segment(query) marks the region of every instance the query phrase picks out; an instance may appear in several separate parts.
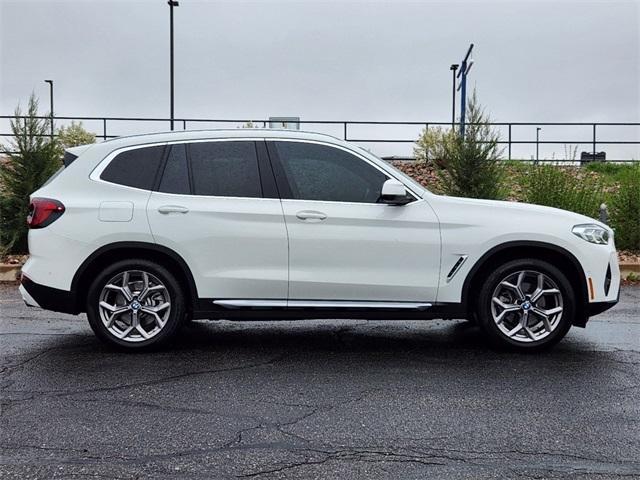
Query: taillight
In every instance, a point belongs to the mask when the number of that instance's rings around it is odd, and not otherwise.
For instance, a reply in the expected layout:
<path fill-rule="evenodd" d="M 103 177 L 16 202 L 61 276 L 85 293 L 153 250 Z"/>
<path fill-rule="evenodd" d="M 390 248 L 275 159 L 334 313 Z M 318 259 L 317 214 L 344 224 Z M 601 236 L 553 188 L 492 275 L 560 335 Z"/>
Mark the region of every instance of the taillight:
<path fill-rule="evenodd" d="M 46 198 L 33 198 L 29 207 L 29 214 L 27 218 L 28 227 L 32 229 L 43 228 L 49 225 L 59 218 L 64 213 L 65 209 L 64 205 L 60 201 Z"/>

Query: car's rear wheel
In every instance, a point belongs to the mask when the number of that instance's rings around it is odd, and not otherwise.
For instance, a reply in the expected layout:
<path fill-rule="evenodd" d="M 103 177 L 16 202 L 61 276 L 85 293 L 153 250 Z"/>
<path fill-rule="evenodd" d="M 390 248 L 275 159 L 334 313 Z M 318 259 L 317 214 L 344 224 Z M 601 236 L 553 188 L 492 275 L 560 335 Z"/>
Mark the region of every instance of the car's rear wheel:
<path fill-rule="evenodd" d="M 479 322 L 491 342 L 496 346 L 529 351 L 547 348 L 559 342 L 566 334 L 571 327 L 575 310 L 575 294 L 566 276 L 558 269 L 547 262 L 535 259 L 523 259 L 512 261 L 498 267 L 490 274 L 480 290 L 476 311 Z"/>
<path fill-rule="evenodd" d="M 87 316 L 92 329 L 100 339 L 120 347 L 135 350 L 159 346 L 169 340 L 177 331 L 185 315 L 185 303 L 182 291 L 174 276 L 162 266 L 144 259 L 136 259 L 117 262 L 103 271 L 90 286 L 87 301 Z"/>

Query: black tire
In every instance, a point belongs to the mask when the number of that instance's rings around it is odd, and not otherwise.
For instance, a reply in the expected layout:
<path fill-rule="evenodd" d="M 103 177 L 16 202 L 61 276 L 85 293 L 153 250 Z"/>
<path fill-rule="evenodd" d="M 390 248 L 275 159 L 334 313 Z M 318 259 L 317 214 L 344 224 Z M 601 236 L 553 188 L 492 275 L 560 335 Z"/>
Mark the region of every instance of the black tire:
<path fill-rule="evenodd" d="M 476 313 L 479 324 L 492 345 L 499 348 L 517 351 L 540 351 L 551 347 L 559 342 L 567 333 L 572 325 L 576 310 L 576 295 L 566 276 L 556 267 L 545 261 L 530 258 L 511 261 L 499 266 L 488 275 L 481 288 L 476 302 Z M 493 317 L 492 311 L 493 295 L 495 290 L 502 281 L 510 276 L 522 271 L 538 272 L 543 274 L 555 284 L 560 292 L 563 310 L 555 328 L 546 337 L 533 341 L 520 341 L 510 337 L 499 328 Z M 520 299 L 514 303 L 522 303 Z"/>
<path fill-rule="evenodd" d="M 103 270 L 92 283 L 88 290 L 86 310 L 89 323 L 96 336 L 108 344 L 131 351 L 154 349 L 165 344 L 174 337 L 186 318 L 185 297 L 182 289 L 173 274 L 157 263 L 143 259 L 129 259 L 116 262 Z M 143 271 L 156 277 L 166 288 L 168 294 L 170 305 L 168 316 L 164 324 L 156 334 L 148 339 L 133 342 L 121 339 L 111 332 L 103 322 L 101 317 L 99 304 L 102 291 L 109 280 L 126 271 Z"/>

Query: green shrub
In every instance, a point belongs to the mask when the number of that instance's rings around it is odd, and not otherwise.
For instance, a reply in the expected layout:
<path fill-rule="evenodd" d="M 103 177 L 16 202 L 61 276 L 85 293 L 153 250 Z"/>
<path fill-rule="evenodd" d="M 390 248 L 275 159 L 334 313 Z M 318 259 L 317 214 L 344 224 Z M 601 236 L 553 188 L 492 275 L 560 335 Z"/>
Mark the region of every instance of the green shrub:
<path fill-rule="evenodd" d="M 594 218 L 599 218 L 599 209 L 605 198 L 604 185 L 601 179 L 596 176 L 580 174 L 573 170 L 550 165 L 540 165 L 538 166 L 531 166 L 526 175 L 521 176 L 522 186 L 522 197 L 525 202 L 558 208 L 582 214 Z"/>
<path fill-rule="evenodd" d="M 615 239 L 617 247 L 624 250 L 640 251 L 640 165 L 636 165 L 628 168 L 621 176 L 618 191 L 612 195 L 609 205 L 611 218 L 611 226 L 616 230 Z"/>
<path fill-rule="evenodd" d="M 437 166 L 441 168 L 445 168 L 445 164 L 446 146 L 455 140 L 455 132 L 451 129 L 445 129 L 438 126 L 425 128 L 421 133 L 414 148 L 414 157 L 419 164 L 426 164 L 430 166 Z"/>
<path fill-rule="evenodd" d="M 95 143 L 95 134 L 84 129 L 82 122 L 78 122 L 72 121 L 70 125 L 66 127 L 63 126 L 58 129 L 57 134 L 57 140 L 63 150 L 72 147 L 82 145 Z"/>
<path fill-rule="evenodd" d="M 467 104 L 467 113 L 468 123 L 464 137 L 456 135 L 449 141 L 444 142 L 444 165 L 438 169 L 438 176 L 444 193 L 448 195 L 473 198 L 502 199 L 507 195 L 503 186 L 504 174 L 504 169 L 500 163 L 500 150 L 498 146 L 499 136 L 489 125 L 490 120 L 478 103 L 475 91 Z"/>
<path fill-rule="evenodd" d="M 8 162 L 0 167 L 0 244 L 4 253 L 27 253 L 27 230 L 26 219 L 28 212 L 29 195 L 36 190 L 61 166 L 59 145 L 50 139 L 50 120 L 38 119 L 38 101 L 33 94 L 29 100 L 26 118 L 12 120 L 11 125 L 13 140 L 4 151 L 10 152 Z M 19 106 L 15 111 L 15 116 L 21 116 L 22 112 Z"/>

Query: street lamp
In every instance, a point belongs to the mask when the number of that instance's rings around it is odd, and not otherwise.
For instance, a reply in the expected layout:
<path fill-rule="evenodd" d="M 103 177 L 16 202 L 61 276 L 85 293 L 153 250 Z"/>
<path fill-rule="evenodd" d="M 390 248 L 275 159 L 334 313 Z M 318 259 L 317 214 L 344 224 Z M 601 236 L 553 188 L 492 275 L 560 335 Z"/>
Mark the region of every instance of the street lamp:
<path fill-rule="evenodd" d="M 168 0 L 167 4 L 169 5 L 170 9 L 170 125 L 172 132 L 174 129 L 174 38 L 173 15 L 173 8 L 179 6 L 179 2 L 176 0 Z"/>
<path fill-rule="evenodd" d="M 44 82 L 49 84 L 50 88 L 50 115 L 51 121 L 50 119 L 51 125 L 50 124 L 51 131 L 51 140 L 53 140 L 54 136 L 54 109 L 53 88 L 53 80 L 44 80 Z"/>
<path fill-rule="evenodd" d="M 455 112 L 456 90 L 456 70 L 458 69 L 459 65 L 457 64 L 453 64 L 449 67 L 452 72 L 452 130 L 454 129 L 455 125 Z"/>
<path fill-rule="evenodd" d="M 539 132 L 541 131 L 541 127 L 536 127 L 536 164 L 538 164 L 539 160 Z"/>

